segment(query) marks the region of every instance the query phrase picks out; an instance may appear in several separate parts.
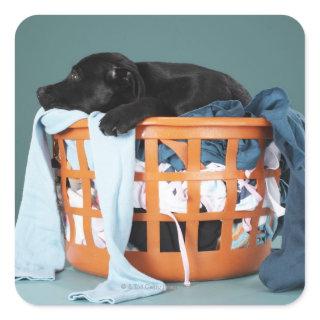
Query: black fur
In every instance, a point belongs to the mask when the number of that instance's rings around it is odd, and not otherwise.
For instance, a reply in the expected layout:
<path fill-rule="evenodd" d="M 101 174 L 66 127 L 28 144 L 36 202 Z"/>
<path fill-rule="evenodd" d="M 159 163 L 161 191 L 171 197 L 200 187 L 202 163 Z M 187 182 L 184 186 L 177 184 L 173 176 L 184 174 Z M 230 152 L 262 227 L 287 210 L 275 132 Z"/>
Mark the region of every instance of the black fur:
<path fill-rule="evenodd" d="M 106 113 L 100 124 L 101 130 L 108 135 L 116 135 L 120 133 L 124 133 L 133 128 L 144 119 L 151 116 L 177 116 L 207 104 L 215 100 L 239 100 L 245 105 L 252 99 L 244 87 L 229 76 L 223 73 L 192 64 L 156 62 L 141 62 L 135 63 L 119 53 L 97 53 L 83 59 L 73 67 L 71 72 L 66 79 L 58 83 L 39 88 L 37 93 L 40 104 L 46 109 L 55 107 L 70 110 L 75 109 L 90 113 L 94 111 L 100 111 Z"/>

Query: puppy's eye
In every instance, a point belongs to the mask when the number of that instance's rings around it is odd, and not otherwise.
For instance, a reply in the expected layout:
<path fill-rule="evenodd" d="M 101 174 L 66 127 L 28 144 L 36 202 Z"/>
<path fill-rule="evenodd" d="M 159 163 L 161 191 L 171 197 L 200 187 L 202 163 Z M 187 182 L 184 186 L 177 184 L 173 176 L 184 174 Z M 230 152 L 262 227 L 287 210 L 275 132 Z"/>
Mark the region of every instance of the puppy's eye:
<path fill-rule="evenodd" d="M 74 81 L 76 81 L 80 80 L 80 77 L 78 73 L 76 72 L 72 72 L 70 75 L 70 79 Z"/>

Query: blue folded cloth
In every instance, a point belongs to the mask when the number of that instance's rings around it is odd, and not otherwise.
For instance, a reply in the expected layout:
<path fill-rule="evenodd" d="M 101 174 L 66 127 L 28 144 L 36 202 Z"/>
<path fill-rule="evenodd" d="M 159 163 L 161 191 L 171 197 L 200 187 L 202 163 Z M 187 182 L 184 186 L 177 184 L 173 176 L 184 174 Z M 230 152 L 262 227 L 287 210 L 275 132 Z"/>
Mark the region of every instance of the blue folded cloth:
<path fill-rule="evenodd" d="M 110 258 L 108 279 L 100 284 L 95 289 L 72 293 L 67 297 L 71 300 L 84 299 L 97 303 L 107 302 L 112 304 L 161 293 L 166 290 L 165 284 L 142 273 L 133 267 L 124 256 L 124 251 L 128 242 L 131 228 L 133 211 L 133 190 L 135 155 L 134 151 L 135 141 L 135 130 L 118 137 L 104 136 L 99 129 L 99 122 L 103 115 L 97 111 L 89 115 L 79 111 L 70 111 L 55 109 L 46 112 L 40 108 L 34 120 L 33 132 L 27 164 L 24 189 L 16 229 L 16 276 L 18 280 L 24 279 L 37 280 L 54 280 L 56 271 L 63 270 L 65 261 L 64 243 L 55 191 L 53 171 L 51 167 L 49 152 L 45 132 L 52 134 L 62 131 L 78 120 L 88 118 L 92 157 L 96 174 L 96 186 L 100 201 L 100 206 L 104 221 L 104 227 L 107 247 Z"/>

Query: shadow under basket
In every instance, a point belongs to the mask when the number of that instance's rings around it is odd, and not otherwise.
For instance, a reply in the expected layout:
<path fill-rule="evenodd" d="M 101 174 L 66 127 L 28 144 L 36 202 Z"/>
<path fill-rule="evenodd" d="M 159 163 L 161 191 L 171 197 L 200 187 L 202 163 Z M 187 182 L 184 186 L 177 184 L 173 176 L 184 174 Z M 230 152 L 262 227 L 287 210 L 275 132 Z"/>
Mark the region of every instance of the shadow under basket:
<path fill-rule="evenodd" d="M 265 191 L 265 177 L 273 176 L 278 179 L 280 171 L 264 169 L 264 152 L 266 139 L 272 139 L 272 131 L 269 122 L 261 118 L 148 118 L 136 128 L 136 139 L 143 139 L 145 146 L 145 172 L 135 173 L 135 181 L 144 181 L 146 185 L 146 213 L 135 213 L 132 221 L 144 221 L 146 225 L 147 251 L 126 251 L 125 255 L 131 264 L 144 273 L 152 277 L 166 281 L 184 281 L 184 272 L 180 252 L 160 252 L 160 223 L 172 221 L 169 217 L 160 213 L 159 206 L 159 181 L 188 181 L 187 213 L 175 213 L 176 220 L 185 225 L 185 243 L 190 266 L 190 280 L 210 280 L 237 277 L 257 272 L 261 263 L 271 251 L 271 239 L 267 240 L 263 245 L 257 245 L 256 240 L 259 217 L 271 215 L 271 209 L 262 208 L 262 202 L 252 211 L 235 211 L 237 200 L 237 179 L 246 179 L 245 172 L 236 168 L 239 139 L 256 139 L 259 143 L 261 153 L 255 170 L 249 178 L 257 181 L 257 192 L 264 197 Z M 92 236 L 91 225 L 92 218 L 101 217 L 101 211 L 92 209 L 91 183 L 95 176 L 94 172 L 89 170 L 86 157 L 84 142 L 90 139 L 86 120 L 80 120 L 61 133 L 54 135 L 54 152 L 60 163 L 61 190 L 64 212 L 68 219 L 70 227 L 70 237 L 66 244 L 66 256 L 71 265 L 82 271 L 104 277 L 108 275 L 108 263 L 109 257 L 106 249 L 96 247 Z M 225 181 L 227 193 L 224 211 L 200 213 L 200 182 L 217 179 Z M 203 139 L 227 140 L 225 170 L 218 172 L 201 172 L 201 143 Z M 203 221 L 216 221 L 221 221 L 221 233 L 218 250 L 198 251 L 198 237 L 199 223 Z M 159 172 L 158 161 L 158 143 L 167 144 L 185 164 L 186 171 L 181 172 Z M 233 221 L 244 218 L 251 218 L 252 231 L 250 233 L 250 239 L 246 247 L 238 249 L 231 249 Z M 67 182 L 70 178 L 82 180 L 83 208 L 74 208 L 70 206 L 67 193 Z M 80 170 L 71 170 L 66 157 L 65 140 L 75 140 Z M 73 215 L 82 216 L 85 245 L 75 243 L 75 223 Z"/>

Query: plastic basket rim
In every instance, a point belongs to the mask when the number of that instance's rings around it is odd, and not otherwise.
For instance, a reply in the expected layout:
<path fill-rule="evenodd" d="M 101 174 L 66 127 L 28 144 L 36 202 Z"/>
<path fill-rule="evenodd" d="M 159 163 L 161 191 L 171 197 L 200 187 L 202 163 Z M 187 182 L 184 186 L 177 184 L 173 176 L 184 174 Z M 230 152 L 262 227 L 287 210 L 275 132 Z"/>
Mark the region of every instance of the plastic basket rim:
<path fill-rule="evenodd" d="M 257 118 L 235 117 L 216 117 L 218 118 L 210 117 L 150 117 L 145 119 L 145 120 L 138 124 L 138 127 L 155 126 L 182 127 L 203 127 L 205 126 L 220 127 L 271 127 L 271 123 L 264 118 L 259 117 Z M 88 119 L 80 119 L 68 127 L 74 129 L 79 128 L 88 128 Z"/>

